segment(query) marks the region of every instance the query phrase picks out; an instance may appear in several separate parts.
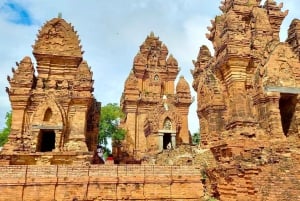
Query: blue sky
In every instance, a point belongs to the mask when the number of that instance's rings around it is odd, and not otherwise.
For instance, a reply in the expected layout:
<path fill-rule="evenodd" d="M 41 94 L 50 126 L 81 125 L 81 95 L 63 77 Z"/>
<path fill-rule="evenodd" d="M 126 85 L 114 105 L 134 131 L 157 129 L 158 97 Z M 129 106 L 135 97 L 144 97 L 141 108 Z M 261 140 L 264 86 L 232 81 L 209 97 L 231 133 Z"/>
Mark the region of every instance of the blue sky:
<path fill-rule="evenodd" d="M 6 79 L 7 75 L 12 75 L 11 68 L 25 56 L 30 56 L 33 60 L 32 49 L 38 31 L 45 22 L 55 17 L 61 12 L 64 19 L 73 24 L 79 35 L 85 52 L 84 58 L 91 67 L 94 74 L 95 97 L 104 104 L 112 102 L 119 102 L 124 83 L 132 67 L 133 59 L 148 34 L 153 31 L 168 48 L 170 53 L 177 59 L 182 71 L 178 74 L 184 76 L 191 85 L 193 80 L 189 70 L 193 68 L 192 60 L 196 59 L 201 45 L 206 45 L 212 50 L 211 42 L 206 39 L 207 27 L 211 25 L 209 21 L 222 12 L 218 8 L 222 0 L 111 0 L 107 1 L 101 0 L 64 0 L 60 1 L 46 0 L 0 0 L 0 66 L 1 70 L 0 77 L 0 128 L 4 126 L 5 113 L 10 110 L 10 104 L 4 88 L 9 85 Z M 284 3 L 283 10 L 290 10 L 289 14 L 283 23 L 281 33 L 281 40 L 285 40 L 288 27 L 293 18 L 300 18 L 300 13 L 296 12 L 300 10 L 299 0 L 276 0 Z M 196 101 L 191 105 L 189 119 L 191 133 L 198 131 L 199 126 L 196 111 Z M 196 95 L 192 88 L 193 96 Z"/>

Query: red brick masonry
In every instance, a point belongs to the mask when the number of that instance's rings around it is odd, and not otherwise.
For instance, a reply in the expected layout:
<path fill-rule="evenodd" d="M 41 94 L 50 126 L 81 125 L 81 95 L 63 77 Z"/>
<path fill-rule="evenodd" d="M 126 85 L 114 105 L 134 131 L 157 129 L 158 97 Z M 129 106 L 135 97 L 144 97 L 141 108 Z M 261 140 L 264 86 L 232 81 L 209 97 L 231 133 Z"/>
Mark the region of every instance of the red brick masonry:
<path fill-rule="evenodd" d="M 203 196 L 203 189 L 201 172 L 201 168 L 197 166 L 140 166 L 132 165 L 120 166 L 112 165 L 70 166 L 58 166 L 54 165 L 48 166 L 0 166 L 1 170 L 0 175 L 0 183 L 1 201 L 8 200 L 34 200 L 53 201 L 72 200 L 76 198 L 80 200 L 160 200 L 164 199 L 181 200 L 200 200 Z"/>

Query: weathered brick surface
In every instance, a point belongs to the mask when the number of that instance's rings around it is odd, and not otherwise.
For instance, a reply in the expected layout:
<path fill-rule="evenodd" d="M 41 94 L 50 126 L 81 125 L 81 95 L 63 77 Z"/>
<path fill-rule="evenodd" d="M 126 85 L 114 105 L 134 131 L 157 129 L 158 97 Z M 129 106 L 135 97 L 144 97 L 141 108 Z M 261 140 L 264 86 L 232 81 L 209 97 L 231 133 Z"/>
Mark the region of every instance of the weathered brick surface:
<path fill-rule="evenodd" d="M 33 184 L 29 184 L 23 187 L 23 195 L 21 200 L 28 201 L 42 201 L 40 200 L 50 201 L 54 199 L 52 198 L 55 193 L 55 183 L 56 183 L 55 181 L 52 185 L 48 184 L 37 184 L 39 183 Z"/>
<path fill-rule="evenodd" d="M 21 200 L 23 199 L 23 195 L 24 185 L 21 184 L 17 185 L 5 185 L 1 184 L 0 187 L 1 195 L 0 199 L 3 201 Z"/>
<path fill-rule="evenodd" d="M 199 200 L 204 197 L 201 172 L 199 167 L 195 166 L 145 166 L 141 165 L 131 166 L 105 166 L 75 166 L 1 166 L 0 178 L 4 178 L 0 184 L 0 191 L 6 194 L 0 197 L 0 200 L 55 200 L 59 201 L 64 200 L 71 200 L 76 197 L 79 200 L 121 200 L 125 199 L 134 200 L 185 200 L 183 199 Z"/>

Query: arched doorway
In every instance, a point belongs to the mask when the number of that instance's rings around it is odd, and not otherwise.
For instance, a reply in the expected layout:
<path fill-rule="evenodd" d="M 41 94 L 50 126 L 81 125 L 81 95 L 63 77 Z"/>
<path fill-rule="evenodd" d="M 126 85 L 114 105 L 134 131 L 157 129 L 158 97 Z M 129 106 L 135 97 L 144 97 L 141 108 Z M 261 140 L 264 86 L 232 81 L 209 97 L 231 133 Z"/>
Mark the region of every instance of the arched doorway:
<path fill-rule="evenodd" d="M 173 130 L 174 125 L 173 124 L 172 120 L 168 117 L 166 117 L 163 124 L 163 128 L 162 130 L 158 130 L 159 141 L 159 150 L 163 150 L 168 149 L 168 145 L 172 147 L 169 148 L 176 148 L 176 130 Z"/>
<path fill-rule="evenodd" d="M 40 152 L 51 152 L 54 148 L 55 150 L 55 134 L 54 130 L 47 130 L 41 129 L 38 138 L 38 142 L 37 151 Z"/>

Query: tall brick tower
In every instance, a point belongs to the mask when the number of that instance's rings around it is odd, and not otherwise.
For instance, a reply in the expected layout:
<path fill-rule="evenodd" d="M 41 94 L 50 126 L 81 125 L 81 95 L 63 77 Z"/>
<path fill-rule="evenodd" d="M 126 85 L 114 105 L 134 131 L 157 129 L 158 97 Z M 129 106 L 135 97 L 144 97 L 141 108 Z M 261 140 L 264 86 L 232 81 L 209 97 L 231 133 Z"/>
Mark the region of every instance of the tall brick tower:
<path fill-rule="evenodd" d="M 201 147 L 212 152 L 217 163 L 217 167 L 206 168 L 213 191 L 210 193 L 221 200 L 295 200 L 299 199 L 298 183 L 294 183 L 299 174 L 300 159 L 299 148 L 299 131 L 300 109 L 299 105 L 300 83 L 300 66 L 299 57 L 300 25 L 299 20 L 294 19 L 288 31 L 288 39 L 282 43 L 279 38 L 280 27 L 287 13 L 282 11 L 283 4 L 278 4 L 273 0 L 267 0 L 263 2 L 259 0 L 224 0 L 220 7 L 222 14 L 213 20 L 207 38 L 212 41 L 215 52 L 212 56 L 207 47 L 201 46 L 196 62 L 194 61 L 195 68 L 192 73 L 194 77 L 193 88 L 197 91 L 198 107 L 197 111 L 199 117 L 201 133 Z"/>
<path fill-rule="evenodd" d="M 193 72 L 194 80 L 193 86 L 198 95 L 198 114 L 201 126 L 202 146 L 228 138 L 259 137 L 259 133 L 265 133 L 262 138 L 266 137 L 282 139 L 286 136 L 291 136 L 298 132 L 298 127 L 296 123 L 300 110 L 296 108 L 297 96 L 300 92 L 299 65 L 299 59 L 296 51 L 298 38 L 296 26 L 300 23 L 295 20 L 289 31 L 288 43 L 280 42 L 279 36 L 280 26 L 287 13 L 281 11 L 282 5 L 272 0 L 267 0 L 262 6 L 260 0 L 251 0 L 247 1 L 237 0 L 225 0 L 220 7 L 223 13 L 212 21 L 212 27 L 208 28 L 210 32 L 206 37 L 213 42 L 215 53 L 213 57 L 206 46 L 201 47 L 198 57 L 194 62 L 195 68 Z"/>
<path fill-rule="evenodd" d="M 5 144 L 2 154 L 9 156 L 11 164 L 49 164 L 70 163 L 89 160 L 92 151 L 96 148 L 98 132 L 98 124 L 100 103 L 96 102 L 93 96 L 93 83 L 91 70 L 87 63 L 83 60 L 80 42 L 74 28 L 63 19 L 59 18 L 54 18 L 46 23 L 39 32 L 38 37 L 33 47 L 33 53 L 37 63 L 36 72 L 30 57 L 26 57 L 17 65 L 16 69 L 12 69 L 13 73 L 13 78 L 8 77 L 10 88 L 7 88 L 12 108 L 12 124 L 8 142 Z"/>
<path fill-rule="evenodd" d="M 134 59 L 133 67 L 125 83 L 124 91 L 121 100 L 121 107 L 126 116 L 122 125 L 127 131 L 126 139 L 123 143 L 123 151 L 135 159 L 139 159 L 148 154 L 166 149 L 169 143 L 174 148 L 183 143 L 190 143 L 190 135 L 188 129 L 188 113 L 191 102 L 190 88 L 186 80 L 181 76 L 175 89 L 174 83 L 179 71 L 178 63 L 172 55 L 168 55 L 168 49 L 152 32 L 140 47 L 140 50 Z"/>

